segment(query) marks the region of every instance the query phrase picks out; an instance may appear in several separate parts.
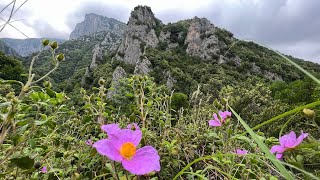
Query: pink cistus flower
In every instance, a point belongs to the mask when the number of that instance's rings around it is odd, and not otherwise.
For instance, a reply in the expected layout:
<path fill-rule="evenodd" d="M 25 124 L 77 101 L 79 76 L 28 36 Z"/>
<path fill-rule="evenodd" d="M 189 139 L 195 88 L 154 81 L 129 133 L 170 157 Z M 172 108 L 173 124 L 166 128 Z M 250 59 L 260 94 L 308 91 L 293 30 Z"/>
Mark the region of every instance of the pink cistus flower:
<path fill-rule="evenodd" d="M 238 149 L 234 152 L 238 155 L 245 155 L 249 152 L 247 150 L 243 149 Z"/>
<path fill-rule="evenodd" d="M 45 166 L 43 166 L 41 170 L 42 173 L 47 173 L 47 167 Z"/>
<path fill-rule="evenodd" d="M 214 127 L 218 126 L 222 126 L 222 125 L 226 120 L 229 117 L 231 117 L 231 112 L 227 111 L 221 112 L 223 111 L 219 111 L 219 113 L 220 119 L 219 119 L 217 114 L 215 113 L 213 114 L 213 118 L 215 119 L 209 120 L 209 125 Z"/>
<path fill-rule="evenodd" d="M 120 129 L 118 124 L 110 124 L 108 125 L 103 125 L 101 128 L 108 134 L 108 138 L 100 140 L 94 143 L 93 146 L 97 150 L 99 154 L 106 156 L 110 159 L 114 161 L 120 162 L 124 168 L 131 173 L 137 175 L 144 175 L 154 171 L 160 171 L 160 158 L 156 149 L 151 146 L 145 146 L 139 149 L 136 148 L 140 142 L 142 137 L 142 133 L 139 127 L 134 124 L 135 130 L 132 130 L 132 125 L 125 129 Z"/>
<path fill-rule="evenodd" d="M 282 159 L 283 153 L 288 150 L 291 149 L 292 149 L 299 145 L 303 140 L 304 139 L 308 136 L 308 133 L 305 133 L 301 132 L 301 134 L 297 139 L 296 134 L 294 131 L 292 131 L 288 134 L 284 135 L 279 139 L 280 145 L 275 145 L 270 149 L 271 153 L 276 153 L 276 157 L 279 159 Z"/>

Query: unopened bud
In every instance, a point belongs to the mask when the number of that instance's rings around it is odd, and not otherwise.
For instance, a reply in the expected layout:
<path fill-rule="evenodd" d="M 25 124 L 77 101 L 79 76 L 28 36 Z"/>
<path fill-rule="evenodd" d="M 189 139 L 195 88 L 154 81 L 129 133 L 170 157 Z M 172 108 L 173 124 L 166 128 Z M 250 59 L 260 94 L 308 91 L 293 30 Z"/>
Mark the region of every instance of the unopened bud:
<path fill-rule="evenodd" d="M 100 78 L 98 83 L 99 83 L 100 86 L 103 86 L 105 84 L 105 80 L 102 78 Z"/>
<path fill-rule="evenodd" d="M 50 47 L 53 49 L 56 49 L 58 47 L 58 43 L 55 41 L 54 41 L 50 43 Z"/>
<path fill-rule="evenodd" d="M 48 39 L 44 39 L 43 41 L 42 39 L 42 44 L 43 46 L 47 46 L 48 45 L 50 41 Z"/>
<path fill-rule="evenodd" d="M 45 81 L 44 83 L 43 81 L 43 86 L 47 88 L 51 88 L 52 86 L 51 82 L 49 81 Z"/>
<path fill-rule="evenodd" d="M 57 55 L 56 58 L 59 62 L 63 60 L 64 60 L 65 57 L 64 54 L 61 53 Z"/>
<path fill-rule="evenodd" d="M 18 104 L 19 101 L 18 98 L 14 97 L 16 98 L 14 98 L 11 100 L 13 104 Z"/>
<path fill-rule="evenodd" d="M 13 92 L 9 92 L 6 96 L 7 99 L 13 99 L 15 97 L 15 93 Z"/>
<path fill-rule="evenodd" d="M 315 112 L 313 110 L 305 108 L 304 110 L 303 108 L 303 112 L 307 118 L 313 119 L 315 116 Z"/>

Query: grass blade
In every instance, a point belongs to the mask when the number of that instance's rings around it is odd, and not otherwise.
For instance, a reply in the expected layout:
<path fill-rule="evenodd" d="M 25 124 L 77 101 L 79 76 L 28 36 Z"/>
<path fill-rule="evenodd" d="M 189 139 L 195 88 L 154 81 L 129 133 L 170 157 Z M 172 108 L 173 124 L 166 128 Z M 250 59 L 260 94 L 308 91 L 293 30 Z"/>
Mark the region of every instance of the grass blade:
<path fill-rule="evenodd" d="M 285 178 L 289 180 L 293 180 L 294 179 L 290 173 L 281 163 L 270 151 L 266 146 L 259 138 L 254 132 L 238 114 L 237 114 L 229 105 L 230 109 L 247 131 L 265 154 L 268 159 L 273 163 Z"/>

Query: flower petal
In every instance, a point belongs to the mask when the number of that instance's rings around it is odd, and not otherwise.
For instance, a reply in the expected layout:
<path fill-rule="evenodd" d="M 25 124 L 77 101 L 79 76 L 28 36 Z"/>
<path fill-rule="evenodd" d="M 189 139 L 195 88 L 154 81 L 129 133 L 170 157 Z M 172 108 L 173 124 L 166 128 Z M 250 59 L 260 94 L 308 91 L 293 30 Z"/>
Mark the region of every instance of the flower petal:
<path fill-rule="evenodd" d="M 99 154 L 106 156 L 110 159 L 114 161 L 121 162 L 122 158 L 123 159 L 118 148 L 114 146 L 115 142 L 114 141 L 107 139 L 103 139 L 94 143 L 93 146 L 97 150 Z"/>
<path fill-rule="evenodd" d="M 286 151 L 287 148 L 284 147 L 280 145 L 276 145 L 272 147 L 270 151 L 272 152 L 270 153 L 284 153 L 282 152 Z"/>
<path fill-rule="evenodd" d="M 221 112 L 223 111 L 219 111 L 219 116 L 220 116 L 222 120 L 224 120 L 229 117 L 231 117 L 231 112 L 227 111 Z"/>
<path fill-rule="evenodd" d="M 297 140 L 296 137 L 296 133 L 293 131 L 289 132 L 291 133 L 285 135 L 281 137 L 280 136 L 279 142 L 280 140 L 280 145 L 283 147 L 289 148 L 293 148 Z"/>
<path fill-rule="evenodd" d="M 236 152 L 236 154 L 240 155 L 244 155 L 248 153 L 248 151 L 243 149 L 237 149 Z"/>
<path fill-rule="evenodd" d="M 118 132 L 119 133 L 112 136 L 114 138 L 115 142 L 114 144 L 116 148 L 120 148 L 122 144 L 128 142 L 132 142 L 136 147 L 139 144 L 142 138 L 142 133 L 140 129 L 138 130 L 122 129 L 122 130 Z"/>
<path fill-rule="evenodd" d="M 214 127 L 217 126 L 221 126 L 221 125 L 220 121 L 214 120 L 209 120 L 209 125 Z"/>
<path fill-rule="evenodd" d="M 303 140 L 304 139 L 308 136 L 308 133 L 305 133 L 301 132 L 301 134 L 297 139 L 294 145 L 294 147 L 298 146 Z"/>
<path fill-rule="evenodd" d="M 106 125 L 102 125 L 101 128 L 103 130 L 107 133 L 108 137 L 108 138 L 112 138 L 112 136 L 118 134 L 121 129 L 120 129 L 118 124 L 108 124 Z"/>
<path fill-rule="evenodd" d="M 276 154 L 276 158 L 280 160 L 281 158 L 282 160 L 283 154 L 281 152 L 280 154 Z"/>
<path fill-rule="evenodd" d="M 137 150 L 135 156 L 131 157 L 133 158 L 129 160 L 124 159 L 122 162 L 123 167 L 131 173 L 137 175 L 144 175 L 149 173 L 153 171 L 160 171 L 160 158 L 157 151 L 151 146 L 146 146 Z"/>

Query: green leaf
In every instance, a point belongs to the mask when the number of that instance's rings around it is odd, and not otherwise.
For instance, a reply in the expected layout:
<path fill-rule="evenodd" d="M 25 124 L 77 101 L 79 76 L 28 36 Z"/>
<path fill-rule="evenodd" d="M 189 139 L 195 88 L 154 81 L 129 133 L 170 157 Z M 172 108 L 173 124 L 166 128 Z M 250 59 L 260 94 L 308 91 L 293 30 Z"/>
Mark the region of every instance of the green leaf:
<path fill-rule="evenodd" d="M 29 158 L 31 157 L 25 156 L 24 157 L 16 158 L 11 159 L 10 161 L 18 167 L 22 169 L 31 169 L 33 167 L 34 163 L 34 159 Z"/>
<path fill-rule="evenodd" d="M 51 98 L 55 98 L 56 97 L 56 93 L 49 88 L 45 88 L 46 92 L 50 97 Z"/>
<path fill-rule="evenodd" d="M 31 148 L 35 148 L 36 147 L 36 143 L 34 139 L 29 139 L 28 142 Z"/>

